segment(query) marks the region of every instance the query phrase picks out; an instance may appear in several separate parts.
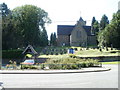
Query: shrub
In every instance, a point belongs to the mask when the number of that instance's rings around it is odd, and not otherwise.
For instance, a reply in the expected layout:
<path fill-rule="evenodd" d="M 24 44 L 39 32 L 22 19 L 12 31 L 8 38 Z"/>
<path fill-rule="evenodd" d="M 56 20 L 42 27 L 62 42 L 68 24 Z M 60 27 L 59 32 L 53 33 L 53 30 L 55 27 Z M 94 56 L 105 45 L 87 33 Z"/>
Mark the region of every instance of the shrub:
<path fill-rule="evenodd" d="M 58 52 L 56 52 L 55 55 L 58 55 Z"/>
<path fill-rule="evenodd" d="M 63 51 L 61 51 L 60 53 L 62 56 L 63 52 Z"/>
<path fill-rule="evenodd" d="M 63 51 L 65 55 L 67 53 L 67 49 L 65 49 Z"/>
<path fill-rule="evenodd" d="M 76 64 L 63 64 L 62 69 L 79 69 L 78 65 Z"/>
<path fill-rule="evenodd" d="M 34 65 L 22 65 L 22 68 L 20 69 L 39 69 Z"/>
<path fill-rule="evenodd" d="M 116 53 L 116 51 L 112 51 L 109 53 Z"/>
<path fill-rule="evenodd" d="M 62 69 L 62 65 L 60 64 L 49 64 L 49 69 Z"/>
<path fill-rule="evenodd" d="M 44 63 L 43 65 L 42 63 L 40 66 L 40 69 L 44 69 L 45 67 Z"/>
<path fill-rule="evenodd" d="M 51 64 L 50 67 L 50 69 L 77 69 L 87 67 L 99 66 L 101 63 L 97 61 L 99 60 L 87 59 L 73 58 L 72 58 L 67 58 L 63 59 L 51 59 L 47 60 L 46 64 Z"/>
<path fill-rule="evenodd" d="M 100 47 L 99 51 L 102 52 L 102 49 Z"/>
<path fill-rule="evenodd" d="M 3 50 L 2 53 L 2 58 L 5 59 L 20 59 L 24 58 L 24 55 L 21 53 L 24 51 L 20 50 Z"/>
<path fill-rule="evenodd" d="M 69 57 L 73 58 L 77 58 L 77 56 L 73 54 L 69 54 Z"/>
<path fill-rule="evenodd" d="M 78 51 L 78 49 L 76 48 L 73 49 L 76 51 Z"/>
<path fill-rule="evenodd" d="M 46 52 L 46 55 L 49 55 L 49 52 Z"/>
<path fill-rule="evenodd" d="M 50 52 L 51 55 L 53 55 L 53 52 Z"/>

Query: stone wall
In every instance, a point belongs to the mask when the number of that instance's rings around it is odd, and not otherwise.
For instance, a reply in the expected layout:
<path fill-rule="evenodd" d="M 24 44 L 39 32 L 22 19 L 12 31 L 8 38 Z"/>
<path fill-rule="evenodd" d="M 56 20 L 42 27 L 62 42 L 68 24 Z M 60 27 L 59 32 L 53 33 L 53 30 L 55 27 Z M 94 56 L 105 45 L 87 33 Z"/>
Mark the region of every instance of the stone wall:
<path fill-rule="evenodd" d="M 64 42 L 65 46 L 69 46 L 70 44 L 70 36 L 68 35 L 58 35 L 58 37 L 57 42 L 58 46 L 62 46 Z"/>
<path fill-rule="evenodd" d="M 88 36 L 88 46 L 93 46 L 97 45 L 97 40 L 96 36 Z"/>
<path fill-rule="evenodd" d="M 77 26 L 76 24 L 76 26 L 73 30 L 71 34 L 70 41 L 70 45 L 73 46 L 82 46 L 82 45 L 87 43 L 87 35 L 85 31 L 82 27 L 80 23 L 79 22 Z"/>

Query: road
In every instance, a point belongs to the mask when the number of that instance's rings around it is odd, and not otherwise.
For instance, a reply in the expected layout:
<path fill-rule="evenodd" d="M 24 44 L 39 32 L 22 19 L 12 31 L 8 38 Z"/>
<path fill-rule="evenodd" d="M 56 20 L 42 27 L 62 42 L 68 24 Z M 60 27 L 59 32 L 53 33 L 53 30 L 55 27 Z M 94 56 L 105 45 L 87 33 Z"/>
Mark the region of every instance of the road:
<path fill-rule="evenodd" d="M 83 73 L 77 73 L 61 74 L 1 74 L 0 76 L 3 83 L 3 86 L 6 88 L 118 88 L 118 65 L 104 65 L 111 68 L 113 70 L 103 72 L 99 72 Z"/>

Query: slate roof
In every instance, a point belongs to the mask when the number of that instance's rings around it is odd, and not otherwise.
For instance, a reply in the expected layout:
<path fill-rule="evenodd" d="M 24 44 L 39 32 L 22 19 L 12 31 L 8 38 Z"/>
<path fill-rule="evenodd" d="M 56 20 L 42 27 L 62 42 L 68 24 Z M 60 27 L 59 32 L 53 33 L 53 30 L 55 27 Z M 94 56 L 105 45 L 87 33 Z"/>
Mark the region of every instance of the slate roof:
<path fill-rule="evenodd" d="M 85 30 L 88 36 L 91 36 L 91 26 L 83 26 L 83 27 Z"/>
<path fill-rule="evenodd" d="M 31 54 L 38 54 L 31 45 L 28 45 L 24 51 L 21 53 L 23 54 L 28 52 L 28 48 L 29 49 Z"/>
<path fill-rule="evenodd" d="M 76 25 L 58 25 L 57 28 L 57 35 L 70 35 L 72 31 L 75 26 Z M 88 36 L 91 36 L 91 26 L 83 26 L 83 27 L 85 30 Z"/>
<path fill-rule="evenodd" d="M 70 35 L 72 31 L 75 26 L 76 25 L 58 25 L 57 28 L 57 35 Z"/>
<path fill-rule="evenodd" d="M 81 16 L 79 20 L 80 21 L 84 21 Z"/>

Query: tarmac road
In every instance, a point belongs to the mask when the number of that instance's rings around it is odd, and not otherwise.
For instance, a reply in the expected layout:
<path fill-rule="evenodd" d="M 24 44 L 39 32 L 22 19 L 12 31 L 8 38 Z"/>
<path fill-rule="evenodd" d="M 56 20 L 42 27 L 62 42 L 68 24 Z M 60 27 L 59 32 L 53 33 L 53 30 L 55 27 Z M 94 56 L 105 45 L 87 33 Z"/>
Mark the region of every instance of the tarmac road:
<path fill-rule="evenodd" d="M 73 73 L 63 74 L 65 73 L 59 74 L 0 74 L 1 80 L 0 78 L 0 82 L 2 79 L 3 85 L 6 88 L 118 88 L 118 65 L 105 65 L 105 67 L 110 67 L 111 69 L 110 71 L 100 72 L 81 73 Z"/>

